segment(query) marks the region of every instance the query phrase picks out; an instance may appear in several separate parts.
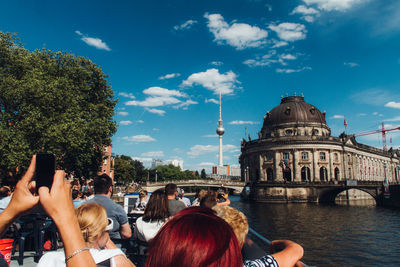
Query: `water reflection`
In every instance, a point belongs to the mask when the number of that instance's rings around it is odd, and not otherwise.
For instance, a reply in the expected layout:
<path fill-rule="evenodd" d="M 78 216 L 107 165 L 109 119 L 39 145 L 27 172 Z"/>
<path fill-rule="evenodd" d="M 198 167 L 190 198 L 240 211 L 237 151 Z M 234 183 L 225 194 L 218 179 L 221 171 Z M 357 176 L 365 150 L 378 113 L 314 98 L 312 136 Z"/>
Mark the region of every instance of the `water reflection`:
<path fill-rule="evenodd" d="M 372 206 L 349 206 L 306 204 L 283 204 L 249 203 L 240 202 L 238 198 L 234 198 L 232 205 L 245 213 L 248 218 L 250 226 L 258 232 L 269 239 L 289 239 L 299 243 L 305 248 L 304 261 L 308 264 L 319 266 L 373 266 L 400 266 L 400 246 L 398 242 L 400 238 L 400 211 Z"/>

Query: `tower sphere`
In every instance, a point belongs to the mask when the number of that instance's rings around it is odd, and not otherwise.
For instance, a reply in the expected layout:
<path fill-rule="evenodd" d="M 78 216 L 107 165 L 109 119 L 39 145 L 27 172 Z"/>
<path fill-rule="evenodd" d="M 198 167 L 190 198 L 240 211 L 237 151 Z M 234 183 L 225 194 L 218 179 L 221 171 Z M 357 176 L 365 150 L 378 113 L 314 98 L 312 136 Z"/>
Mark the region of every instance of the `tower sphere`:
<path fill-rule="evenodd" d="M 222 126 L 219 126 L 216 131 L 217 134 L 221 136 L 224 134 L 225 130 Z"/>

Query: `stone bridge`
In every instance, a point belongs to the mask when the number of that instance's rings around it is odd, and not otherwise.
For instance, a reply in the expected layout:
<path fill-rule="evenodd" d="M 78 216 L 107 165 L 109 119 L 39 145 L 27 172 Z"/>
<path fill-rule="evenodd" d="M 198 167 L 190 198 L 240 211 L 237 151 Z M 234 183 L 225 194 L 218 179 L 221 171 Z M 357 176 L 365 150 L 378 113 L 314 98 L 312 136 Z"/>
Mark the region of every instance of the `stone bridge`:
<path fill-rule="evenodd" d="M 177 184 L 177 186 L 181 188 L 190 187 L 201 187 L 209 189 L 217 189 L 221 187 L 227 188 L 232 192 L 236 193 L 240 193 L 245 185 L 245 182 L 226 180 L 185 180 L 181 181 L 166 181 L 154 183 L 148 183 L 141 187 L 149 192 L 153 192 L 160 188 L 164 188 L 168 183 L 172 183 Z"/>
<path fill-rule="evenodd" d="M 288 184 L 284 183 L 278 183 L 258 182 L 251 185 L 250 186 L 249 198 L 254 201 L 273 202 L 281 203 L 296 202 L 332 203 L 334 203 L 335 199 L 338 194 L 347 190 L 354 189 L 360 190 L 366 192 L 374 198 L 377 204 L 381 204 L 383 197 L 383 183 L 370 181 L 368 182 L 361 182 L 359 181 L 355 184 L 351 185 L 344 183 L 292 183 Z"/>

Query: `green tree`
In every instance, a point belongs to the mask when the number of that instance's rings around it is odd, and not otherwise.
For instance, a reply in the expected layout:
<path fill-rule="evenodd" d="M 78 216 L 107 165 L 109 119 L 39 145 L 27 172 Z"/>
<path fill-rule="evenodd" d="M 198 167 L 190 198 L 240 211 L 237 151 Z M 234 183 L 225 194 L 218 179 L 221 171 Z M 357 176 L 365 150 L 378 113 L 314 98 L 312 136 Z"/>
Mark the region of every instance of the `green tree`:
<path fill-rule="evenodd" d="M 202 169 L 201 172 L 200 176 L 202 180 L 203 179 L 207 179 L 206 173 L 205 169 Z"/>
<path fill-rule="evenodd" d="M 141 162 L 137 160 L 133 160 L 132 163 L 134 167 L 136 172 L 135 181 L 138 182 L 145 182 L 147 178 L 147 172 L 144 167 L 142 162 Z"/>
<path fill-rule="evenodd" d="M 157 171 L 157 180 L 160 181 L 165 181 L 182 180 L 183 176 L 182 172 L 180 168 L 181 167 L 172 166 L 174 165 L 170 164 L 168 165 L 164 165 L 158 166 L 156 167 Z M 150 176 L 152 177 L 151 173 Z"/>
<path fill-rule="evenodd" d="M 117 155 L 115 158 L 114 167 L 114 177 L 115 181 L 119 183 L 128 184 L 133 181 L 136 175 L 136 173 L 132 158 L 128 156 L 122 155 L 121 156 Z"/>
<path fill-rule="evenodd" d="M 111 136 L 116 132 L 116 124 L 113 118 L 116 102 L 113 98 L 113 92 L 106 79 L 107 77 L 97 65 L 85 58 L 66 53 L 49 51 L 44 49 L 31 52 L 24 48 L 13 34 L 0 32 L 0 168 L 2 175 L 14 182 L 19 178 L 28 165 L 32 154 L 40 152 L 47 152 L 56 154 L 59 167 L 79 177 L 89 177 L 97 173 L 103 159 L 103 147 L 111 143 Z"/>

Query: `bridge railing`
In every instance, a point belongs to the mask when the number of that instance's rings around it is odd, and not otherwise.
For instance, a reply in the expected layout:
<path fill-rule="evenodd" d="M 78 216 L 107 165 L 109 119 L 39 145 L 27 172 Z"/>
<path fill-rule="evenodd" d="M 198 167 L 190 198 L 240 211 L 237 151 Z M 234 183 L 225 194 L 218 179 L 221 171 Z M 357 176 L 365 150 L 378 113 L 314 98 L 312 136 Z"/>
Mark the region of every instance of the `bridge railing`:
<path fill-rule="evenodd" d="M 227 180 L 174 180 L 170 181 L 162 181 L 155 183 L 157 182 L 148 182 L 144 185 L 146 186 L 150 186 L 165 185 L 169 183 L 180 184 L 180 185 L 187 184 L 200 184 L 219 185 L 233 185 L 244 186 L 245 184 L 244 182 Z"/>

